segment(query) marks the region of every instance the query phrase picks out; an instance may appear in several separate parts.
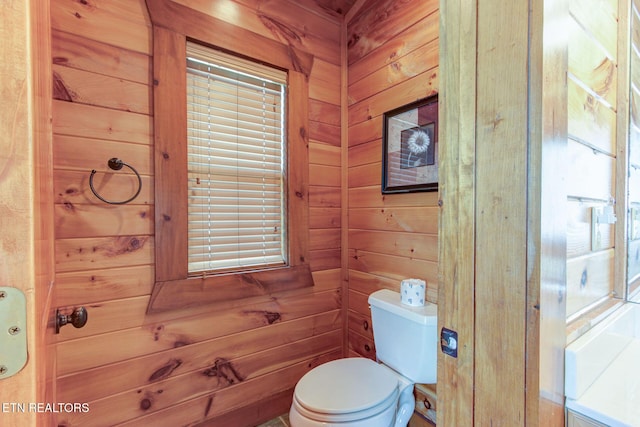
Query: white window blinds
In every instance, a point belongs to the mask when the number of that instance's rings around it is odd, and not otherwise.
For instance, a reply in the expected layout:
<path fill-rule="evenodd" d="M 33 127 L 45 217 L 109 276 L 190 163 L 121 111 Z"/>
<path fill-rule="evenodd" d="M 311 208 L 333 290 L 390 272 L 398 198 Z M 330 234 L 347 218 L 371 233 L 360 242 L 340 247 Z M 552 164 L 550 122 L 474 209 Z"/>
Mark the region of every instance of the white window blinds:
<path fill-rule="evenodd" d="M 286 264 L 286 243 L 284 127 L 286 76 L 285 72 L 245 60 L 189 42 L 187 48 L 188 209 L 189 273 L 194 274 L 215 270 L 230 271 L 282 265 Z"/>

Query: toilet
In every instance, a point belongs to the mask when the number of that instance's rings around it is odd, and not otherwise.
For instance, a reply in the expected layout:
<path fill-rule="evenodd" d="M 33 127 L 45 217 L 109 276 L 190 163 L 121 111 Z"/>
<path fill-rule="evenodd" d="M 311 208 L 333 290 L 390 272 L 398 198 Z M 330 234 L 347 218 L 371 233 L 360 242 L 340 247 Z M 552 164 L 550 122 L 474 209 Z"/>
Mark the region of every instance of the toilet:
<path fill-rule="evenodd" d="M 413 413 L 415 405 L 413 390 L 415 383 L 435 383 L 437 359 L 437 306 L 433 304 L 415 307 L 402 304 L 399 293 L 384 289 L 372 293 L 368 300 L 371 311 L 373 332 L 378 363 L 366 358 L 348 358 L 335 360 L 321 365 L 306 373 L 296 385 L 289 415 L 291 427 L 327 427 L 331 426 L 348 427 L 406 427 Z"/>

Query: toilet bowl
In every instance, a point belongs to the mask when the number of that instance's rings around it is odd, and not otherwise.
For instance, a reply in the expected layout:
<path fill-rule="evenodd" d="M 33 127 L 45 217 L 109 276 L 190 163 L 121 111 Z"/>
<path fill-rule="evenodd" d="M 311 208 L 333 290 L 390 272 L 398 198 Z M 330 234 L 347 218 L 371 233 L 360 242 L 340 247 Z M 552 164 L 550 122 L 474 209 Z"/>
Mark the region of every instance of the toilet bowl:
<path fill-rule="evenodd" d="M 296 386 L 289 416 L 292 427 L 406 427 L 415 407 L 413 389 L 414 383 L 436 383 L 437 329 L 437 308 L 434 304 L 418 307 L 401 305 L 400 294 L 389 290 L 378 290 L 369 297 L 371 309 L 373 334 L 379 363 L 366 358 L 348 358 L 331 361 L 314 368 L 302 377 Z"/>
<path fill-rule="evenodd" d="M 414 409 L 413 383 L 388 367 L 365 358 L 345 358 L 326 363 L 307 373 L 296 386 L 289 416 L 292 426 L 301 427 L 339 426 L 344 427 L 388 427 L 394 425 L 405 426 Z M 406 421 L 402 424 L 403 418 L 398 416 L 402 411 L 406 413 Z"/>

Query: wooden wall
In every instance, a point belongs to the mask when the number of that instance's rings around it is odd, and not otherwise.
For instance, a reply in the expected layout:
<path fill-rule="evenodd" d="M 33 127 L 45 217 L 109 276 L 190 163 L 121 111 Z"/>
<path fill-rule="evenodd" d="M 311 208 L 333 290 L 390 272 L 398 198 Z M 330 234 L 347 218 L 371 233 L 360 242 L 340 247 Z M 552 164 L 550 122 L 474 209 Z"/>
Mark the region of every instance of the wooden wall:
<path fill-rule="evenodd" d="M 341 164 L 340 118 L 340 17 L 308 2 L 273 0 L 267 7 L 251 0 L 224 1 L 225 8 L 211 10 L 206 1 L 179 1 L 240 27 L 285 44 L 289 43 L 316 56 L 310 78 L 309 116 L 310 227 L 311 265 L 316 286 L 312 289 L 284 292 L 269 298 L 257 298 L 152 315 L 145 314 L 154 280 L 153 122 L 151 69 L 152 31 L 144 0 L 60 0 L 51 3 L 54 99 L 53 106 L 53 128 L 55 219 L 56 306 L 67 310 L 85 305 L 90 319 L 82 330 L 66 325 L 57 338 L 57 402 L 89 402 L 89 413 L 59 414 L 58 423 L 67 426 L 128 425 L 178 426 L 206 421 L 214 426 L 250 426 L 288 411 L 293 386 L 304 373 L 317 364 L 342 356 L 340 168 Z M 126 199 L 136 189 L 132 174 L 109 171 L 106 160 L 115 156 L 136 167 L 142 176 L 143 190 L 136 200 L 126 205 L 108 205 L 97 200 L 88 189 L 90 170 L 96 169 L 95 184 L 103 197 L 114 200 Z M 419 261 L 418 265 L 428 264 L 433 272 L 435 262 Z"/>
<path fill-rule="evenodd" d="M 427 300 L 437 303 L 438 261 L 438 192 L 426 192 L 403 194 L 381 194 L 382 131 L 383 113 L 438 92 L 439 18 L 437 0 L 402 2 L 390 0 L 369 1 L 347 24 L 348 74 L 348 298 L 348 347 L 350 356 L 359 355 L 374 358 L 375 354 L 367 296 L 378 288 L 388 288 L 398 291 L 403 278 L 418 278 L 428 281 Z M 434 406 L 427 409 L 423 403 L 418 409 L 435 421 Z M 429 390 L 419 387 L 416 392 L 430 394 Z"/>
<path fill-rule="evenodd" d="M 596 233 L 592 235 L 592 208 L 603 208 L 610 200 L 618 200 L 624 206 L 624 197 L 620 197 L 616 182 L 616 175 L 625 171 L 624 157 L 619 158 L 618 149 L 624 146 L 624 134 L 618 135 L 617 121 L 624 119 L 625 114 L 618 111 L 618 85 L 624 85 L 624 81 L 620 79 L 619 63 L 625 52 L 619 53 L 618 27 L 619 17 L 617 0 L 598 1 L 574 0 L 569 2 L 569 15 L 567 20 L 568 40 L 568 86 L 567 205 L 567 300 L 566 313 L 569 319 L 614 295 L 616 277 L 614 252 L 616 227 L 620 227 L 625 218 L 619 218 L 618 225 L 603 224 L 596 227 Z"/>
<path fill-rule="evenodd" d="M 36 425 L 52 425 L 49 413 L 30 411 L 24 409 L 29 402 L 51 402 L 53 390 L 49 379 L 53 377 L 53 359 L 49 350 L 53 340 L 53 330 L 51 326 L 54 270 L 52 249 L 53 243 L 51 146 L 50 24 L 48 2 L 30 0 L 17 3 L 7 2 L 0 3 L 0 54 L 3 60 L 0 66 L 0 95 L 3 101 L 0 107 L 0 258 L 0 287 L 9 293 L 9 298 L 0 298 L 0 311 L 2 315 L 2 335 L 9 338 L 5 328 L 16 325 L 20 330 L 13 343 L 26 345 L 27 358 L 24 366 L 14 356 L 21 352 L 7 352 L 5 348 L 0 349 L 0 371 L 0 425 L 8 427 L 16 427 Z M 20 294 L 24 295 L 26 304 L 24 313 L 7 306 Z M 8 320 L 17 323 L 7 325 Z"/>

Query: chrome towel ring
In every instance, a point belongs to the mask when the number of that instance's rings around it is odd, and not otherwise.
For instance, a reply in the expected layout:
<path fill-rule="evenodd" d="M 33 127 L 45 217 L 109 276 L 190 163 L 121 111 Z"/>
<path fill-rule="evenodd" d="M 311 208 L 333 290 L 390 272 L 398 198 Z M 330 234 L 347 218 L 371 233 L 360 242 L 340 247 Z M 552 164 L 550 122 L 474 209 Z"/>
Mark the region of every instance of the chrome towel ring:
<path fill-rule="evenodd" d="M 113 170 L 121 170 L 123 166 L 126 166 L 132 170 L 135 174 L 138 180 L 138 188 L 134 195 L 130 198 L 126 200 L 122 201 L 113 201 L 107 200 L 98 194 L 93 185 L 93 178 L 97 170 L 92 170 L 89 180 L 90 189 L 97 198 L 106 203 L 115 205 L 124 204 L 128 203 L 135 199 L 139 194 L 141 190 L 142 186 L 142 181 L 140 176 L 136 169 L 130 165 L 117 158 L 111 158 L 108 162 L 108 166 Z"/>

